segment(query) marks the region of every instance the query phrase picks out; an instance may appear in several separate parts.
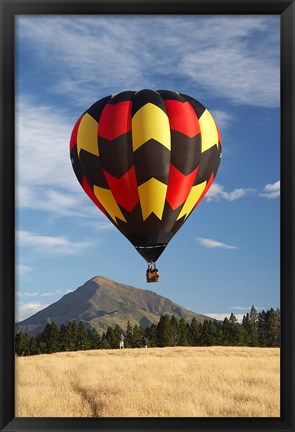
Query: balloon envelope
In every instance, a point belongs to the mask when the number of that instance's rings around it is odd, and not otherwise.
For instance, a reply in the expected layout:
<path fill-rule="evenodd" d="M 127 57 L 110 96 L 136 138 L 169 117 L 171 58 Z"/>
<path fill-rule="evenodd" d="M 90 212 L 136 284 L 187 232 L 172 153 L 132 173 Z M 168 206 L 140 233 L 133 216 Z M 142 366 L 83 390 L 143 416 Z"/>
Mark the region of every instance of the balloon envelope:
<path fill-rule="evenodd" d="M 217 173 L 221 156 L 221 138 L 217 125 L 208 110 L 199 102 L 190 96 L 166 90 L 145 90 L 127 91 L 101 99 L 84 112 L 75 124 L 70 141 L 70 152 L 73 169 L 79 182 L 86 193 L 96 205 L 134 246 L 147 262 L 155 262 L 164 250 L 169 242 L 204 196 L 210 187 Z"/>

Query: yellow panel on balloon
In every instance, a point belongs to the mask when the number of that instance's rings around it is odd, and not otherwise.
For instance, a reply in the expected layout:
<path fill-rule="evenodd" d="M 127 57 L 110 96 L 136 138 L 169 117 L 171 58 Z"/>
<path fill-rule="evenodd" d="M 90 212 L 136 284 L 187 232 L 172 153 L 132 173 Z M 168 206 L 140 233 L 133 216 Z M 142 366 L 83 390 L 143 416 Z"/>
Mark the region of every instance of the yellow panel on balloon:
<path fill-rule="evenodd" d="M 138 187 L 139 194 L 143 220 L 146 220 L 151 213 L 154 213 L 161 221 L 162 217 L 165 203 L 167 189 L 167 185 L 154 178 L 152 178 L 146 182 Z"/>
<path fill-rule="evenodd" d="M 207 182 L 205 181 L 200 184 L 193 186 L 183 207 L 182 208 L 180 213 L 177 219 L 178 220 L 184 216 L 185 214 L 187 219 L 189 214 L 190 214 L 203 192 L 206 186 Z"/>
<path fill-rule="evenodd" d="M 151 139 L 153 139 L 157 141 L 170 150 L 171 150 L 171 143 L 169 121 L 168 117 L 164 111 L 155 105 L 151 103 L 147 103 L 136 112 L 132 119 L 132 135 L 133 151 L 135 151 L 144 144 Z"/>
<path fill-rule="evenodd" d="M 206 109 L 203 113 L 199 119 L 199 123 L 201 132 L 201 152 L 203 152 L 216 145 L 218 146 L 218 131 L 214 120 L 212 116 L 208 110 Z"/>
<path fill-rule="evenodd" d="M 112 192 L 108 189 L 102 188 L 94 185 L 94 193 L 102 205 L 110 216 L 114 221 L 116 224 L 117 222 L 116 218 L 120 219 L 125 222 L 127 222 L 122 213 L 118 205 L 113 196 Z"/>
<path fill-rule="evenodd" d="M 77 138 L 77 142 L 78 156 L 80 153 L 81 149 L 83 149 L 90 153 L 95 154 L 93 155 L 99 156 L 98 143 L 98 124 L 87 112 L 83 117 L 80 123 L 78 130 Z"/>

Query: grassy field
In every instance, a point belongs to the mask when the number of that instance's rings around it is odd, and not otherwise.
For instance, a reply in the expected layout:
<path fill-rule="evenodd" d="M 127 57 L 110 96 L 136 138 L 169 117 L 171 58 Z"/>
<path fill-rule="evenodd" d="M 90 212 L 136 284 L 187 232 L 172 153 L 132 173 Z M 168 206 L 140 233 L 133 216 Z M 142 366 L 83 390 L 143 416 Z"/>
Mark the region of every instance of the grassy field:
<path fill-rule="evenodd" d="M 127 416 L 140 417 L 280 417 L 280 351 L 276 348 L 212 347 L 178 347 L 168 348 L 81 351 L 28 357 L 17 357 L 16 362 L 16 417 L 51 417 L 123 417 Z"/>

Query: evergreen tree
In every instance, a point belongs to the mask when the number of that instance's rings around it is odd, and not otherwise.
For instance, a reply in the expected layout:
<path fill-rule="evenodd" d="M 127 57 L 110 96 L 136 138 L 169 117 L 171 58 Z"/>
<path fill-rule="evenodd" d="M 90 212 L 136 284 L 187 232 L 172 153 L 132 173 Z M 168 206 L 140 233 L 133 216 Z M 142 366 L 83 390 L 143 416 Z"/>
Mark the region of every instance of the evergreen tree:
<path fill-rule="evenodd" d="M 78 338 L 78 326 L 76 321 L 74 320 L 69 322 L 69 331 L 70 341 L 69 339 L 70 347 L 70 351 L 76 351 L 79 349 Z"/>
<path fill-rule="evenodd" d="M 59 339 L 59 329 L 56 323 L 52 322 L 53 323 L 47 323 L 43 331 L 40 336 L 40 342 L 43 342 L 45 349 L 45 353 L 51 354 L 52 353 L 58 352 L 60 350 Z"/>
<path fill-rule="evenodd" d="M 267 345 L 267 341 L 266 322 L 266 314 L 264 310 L 262 310 L 258 315 L 258 338 L 259 346 L 261 346 L 263 347 Z"/>
<path fill-rule="evenodd" d="M 251 327 L 250 316 L 248 312 L 247 314 L 243 316 L 242 322 L 242 326 L 245 330 L 245 331 L 249 333 L 250 336 L 251 331 Z"/>
<path fill-rule="evenodd" d="M 251 346 L 257 346 L 258 342 L 258 314 L 256 308 L 253 306 L 252 305 L 250 312 L 249 318 L 250 324 L 250 340 Z"/>
<path fill-rule="evenodd" d="M 30 351 L 30 337 L 27 333 L 23 333 L 21 330 L 20 332 L 16 334 L 15 339 L 15 351 L 16 355 L 21 356 L 27 356 L 31 354 Z"/>
<path fill-rule="evenodd" d="M 133 328 L 133 343 L 132 347 L 137 348 L 143 347 L 142 346 L 142 342 L 144 335 L 144 330 L 142 326 L 137 324 L 135 324 Z"/>
<path fill-rule="evenodd" d="M 107 330 L 105 335 L 105 339 L 108 343 L 109 348 L 116 349 L 114 348 L 119 348 L 119 337 L 117 337 L 115 332 L 114 329 L 109 326 Z"/>
<path fill-rule="evenodd" d="M 189 337 L 190 345 L 192 346 L 196 346 L 200 345 L 201 341 L 201 327 L 199 323 L 197 321 L 195 317 L 193 317 L 193 318 L 190 325 L 189 332 Z"/>
<path fill-rule="evenodd" d="M 229 319 L 226 317 L 225 317 L 222 325 L 222 329 L 224 341 L 224 345 L 226 346 L 230 345 L 230 326 Z"/>
<path fill-rule="evenodd" d="M 201 345 L 204 346 L 212 346 L 216 344 L 217 333 L 216 328 L 213 322 L 206 319 L 203 323 L 201 330 Z"/>
<path fill-rule="evenodd" d="M 69 351 L 70 349 L 70 341 L 69 326 L 63 323 L 60 327 L 59 332 L 60 350 L 63 351 Z"/>
<path fill-rule="evenodd" d="M 107 334 L 104 332 L 103 331 L 101 343 L 101 348 L 104 349 L 110 349 L 111 347 L 109 342 L 107 338 Z"/>
<path fill-rule="evenodd" d="M 251 336 L 247 330 L 246 331 L 245 327 L 241 326 L 239 329 L 239 345 L 242 346 L 254 346 L 252 340 L 251 341 Z"/>
<path fill-rule="evenodd" d="M 149 346 L 151 347 L 155 347 L 158 346 L 157 331 L 157 325 L 153 323 L 151 326 L 146 328 L 145 331 L 145 335 L 149 342 Z"/>
<path fill-rule="evenodd" d="M 279 343 L 280 337 L 280 325 L 278 317 L 278 313 L 272 308 L 266 312 L 265 320 L 266 332 L 266 345 L 269 347 L 273 347 L 278 346 L 281 344 Z"/>
<path fill-rule="evenodd" d="M 125 345 L 128 349 L 129 348 L 133 346 L 133 329 L 129 320 L 128 320 L 127 324 L 125 340 Z"/>
<path fill-rule="evenodd" d="M 235 346 L 239 344 L 239 330 L 240 330 L 237 318 L 235 316 L 232 312 L 228 321 L 229 322 L 228 329 L 228 341 L 231 346 Z"/>
<path fill-rule="evenodd" d="M 116 339 L 116 343 L 115 348 L 118 348 L 119 347 L 119 343 L 121 334 L 125 334 L 124 333 L 122 329 L 119 325 L 115 325 L 114 330 L 114 334 Z M 125 340 L 124 342 L 124 347 L 125 345 Z"/>
<path fill-rule="evenodd" d="M 94 328 L 88 329 L 88 337 L 90 349 L 97 349 L 101 348 L 101 337 L 97 331 L 96 328 L 92 327 Z"/>
<path fill-rule="evenodd" d="M 168 314 L 165 315 L 160 317 L 159 324 L 158 322 L 157 328 L 157 332 L 158 346 L 163 347 L 168 346 L 172 346 L 173 344 L 171 331 L 170 324 L 170 319 Z"/>
<path fill-rule="evenodd" d="M 170 319 L 170 325 L 171 337 L 172 345 L 174 346 L 178 345 L 179 339 L 179 322 L 176 316 L 173 314 Z"/>
<path fill-rule="evenodd" d="M 281 338 L 281 317 L 280 310 L 278 307 L 276 310 L 277 327 L 277 346 L 280 346 L 281 342 L 280 344 Z"/>
<path fill-rule="evenodd" d="M 189 337 L 189 326 L 184 319 L 184 318 L 181 317 L 179 321 L 178 330 L 178 345 L 181 346 L 186 346 L 188 345 Z"/>
<path fill-rule="evenodd" d="M 90 348 L 90 343 L 88 339 L 88 334 L 83 322 L 81 320 L 78 325 L 77 336 L 77 346 L 78 350 L 86 350 Z"/>
<path fill-rule="evenodd" d="M 30 355 L 36 355 L 40 353 L 40 351 L 37 342 L 37 338 L 35 336 L 31 336 L 29 340 L 29 349 Z"/>
<path fill-rule="evenodd" d="M 218 325 L 217 327 L 216 325 L 216 345 L 222 346 L 226 345 L 225 340 L 225 336 L 222 329 L 222 326 Z"/>

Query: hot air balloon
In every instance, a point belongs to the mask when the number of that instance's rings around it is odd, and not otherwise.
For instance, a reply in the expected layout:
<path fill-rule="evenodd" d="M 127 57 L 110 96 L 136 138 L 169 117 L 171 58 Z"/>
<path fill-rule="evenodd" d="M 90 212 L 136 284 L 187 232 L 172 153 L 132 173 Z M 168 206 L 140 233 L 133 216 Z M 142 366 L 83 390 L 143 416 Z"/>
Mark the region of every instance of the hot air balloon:
<path fill-rule="evenodd" d="M 132 244 L 148 264 L 147 281 L 158 281 L 159 277 L 156 262 L 170 241 L 205 195 L 215 178 L 220 163 L 222 144 L 219 130 L 210 112 L 197 100 L 185 94 L 164 90 L 154 90 L 145 89 L 138 91 L 126 91 L 100 99 L 84 112 L 73 127 L 70 143 L 70 157 L 75 174 L 85 192 L 95 204 L 116 227 Z"/>

